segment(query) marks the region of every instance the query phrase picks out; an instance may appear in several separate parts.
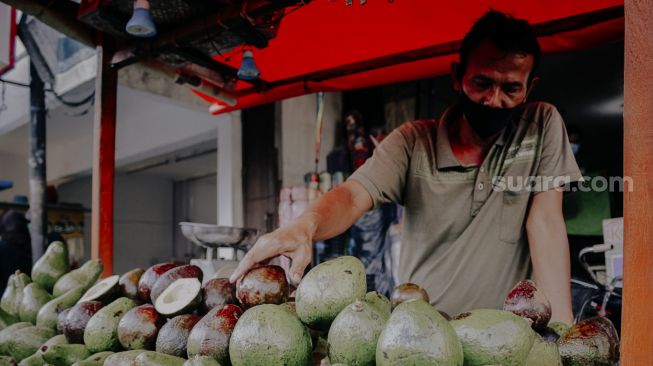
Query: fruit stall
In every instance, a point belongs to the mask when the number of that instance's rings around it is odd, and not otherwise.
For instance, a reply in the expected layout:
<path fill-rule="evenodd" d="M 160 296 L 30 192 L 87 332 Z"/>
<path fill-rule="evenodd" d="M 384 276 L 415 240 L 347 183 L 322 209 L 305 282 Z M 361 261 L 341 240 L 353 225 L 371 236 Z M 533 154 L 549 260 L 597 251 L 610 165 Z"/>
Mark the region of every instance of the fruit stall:
<path fill-rule="evenodd" d="M 71 270 L 67 246 L 57 242 L 50 245 L 29 274 L 17 272 L 10 279 L 0 305 L 0 365 L 275 365 L 337 364 L 342 365 L 615 365 L 653 365 L 653 314 L 650 310 L 653 293 L 653 253 L 649 241 L 653 234 L 653 219 L 647 214 L 653 194 L 651 136 L 653 84 L 645 75 L 652 75 L 653 4 L 647 0 L 550 1 L 545 4 L 507 0 L 481 4 L 468 1 L 444 3 L 427 0 L 357 1 L 336 2 L 323 0 L 181 2 L 169 0 L 136 2 L 150 8 L 159 34 L 152 34 L 154 24 L 144 23 L 130 32 L 147 32 L 149 38 L 130 37 L 125 30 L 132 16 L 132 1 L 1 0 L 97 50 L 92 222 L 92 259 Z M 590 318 L 571 326 L 549 322 L 551 308 L 531 281 L 520 281 L 506 297 L 503 310 L 477 310 L 459 314 L 442 314 L 428 304 L 428 294 L 411 284 L 398 285 L 390 299 L 373 292 L 367 293 L 363 263 L 352 257 L 340 257 L 313 267 L 293 292 L 279 268 L 270 264 L 252 270 L 236 285 L 223 278 L 204 278 L 202 269 L 193 264 L 162 263 L 121 274 L 113 274 L 113 218 L 117 76 L 119 68 L 139 62 L 184 84 L 207 103 L 210 113 L 220 114 L 314 92 L 347 90 L 428 77 L 448 72 L 467 26 L 491 5 L 532 21 L 545 53 L 567 52 L 625 37 L 624 176 L 633 177 L 634 191 L 625 193 L 623 318 L 620 342 L 615 327 L 604 318 Z M 255 61 L 262 75 L 239 75 L 238 65 Z M 234 49 L 235 57 L 223 56 Z"/>

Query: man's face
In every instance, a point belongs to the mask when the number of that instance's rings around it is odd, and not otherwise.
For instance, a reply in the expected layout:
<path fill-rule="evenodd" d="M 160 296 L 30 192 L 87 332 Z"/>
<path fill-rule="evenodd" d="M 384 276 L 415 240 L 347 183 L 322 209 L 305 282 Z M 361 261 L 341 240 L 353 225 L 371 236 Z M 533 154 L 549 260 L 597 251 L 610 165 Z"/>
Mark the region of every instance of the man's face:
<path fill-rule="evenodd" d="M 483 41 L 470 53 L 466 69 L 462 77 L 462 81 L 454 77 L 455 88 L 464 92 L 474 102 L 496 108 L 512 108 L 524 102 L 536 80 L 536 77 L 529 86 L 528 78 L 533 68 L 534 62 L 534 56 L 529 54 L 507 53 L 499 49 L 491 41 Z"/>

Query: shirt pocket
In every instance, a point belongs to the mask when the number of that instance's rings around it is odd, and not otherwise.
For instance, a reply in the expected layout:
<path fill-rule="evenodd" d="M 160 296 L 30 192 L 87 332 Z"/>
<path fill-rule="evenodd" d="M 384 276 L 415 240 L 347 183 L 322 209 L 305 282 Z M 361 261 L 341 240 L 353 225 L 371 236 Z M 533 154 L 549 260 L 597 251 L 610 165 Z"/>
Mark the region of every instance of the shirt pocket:
<path fill-rule="evenodd" d="M 524 225 L 529 204 L 530 192 L 521 190 L 519 191 L 512 191 L 508 190 L 503 192 L 503 200 L 500 225 L 500 240 L 506 243 L 513 244 L 519 241 L 520 238 L 524 235 L 525 231 Z"/>

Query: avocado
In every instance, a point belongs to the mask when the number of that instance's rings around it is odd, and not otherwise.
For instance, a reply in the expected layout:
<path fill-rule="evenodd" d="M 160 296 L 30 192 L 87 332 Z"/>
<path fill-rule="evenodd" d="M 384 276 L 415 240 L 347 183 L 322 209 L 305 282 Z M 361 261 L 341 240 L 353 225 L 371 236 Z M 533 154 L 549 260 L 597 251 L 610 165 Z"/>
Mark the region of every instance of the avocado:
<path fill-rule="evenodd" d="M 0 355 L 7 355 L 8 351 L 7 344 L 17 331 L 21 329 L 33 326 L 30 322 L 19 322 L 11 325 L 0 331 Z"/>
<path fill-rule="evenodd" d="M 391 304 L 393 309 L 401 303 L 413 299 L 421 299 L 428 303 L 430 301 L 428 293 L 424 289 L 418 285 L 413 283 L 404 283 L 395 287 L 391 295 Z"/>
<path fill-rule="evenodd" d="M 220 363 L 228 364 L 229 356 L 229 341 L 236 323 L 242 321 L 242 309 L 236 305 L 229 304 L 219 308 L 215 308 L 205 315 L 193 328 L 188 336 L 187 347 L 187 353 L 188 357 L 192 357 L 196 355 L 206 355 L 214 357 Z"/>
<path fill-rule="evenodd" d="M 157 336 L 155 348 L 157 352 L 180 357 L 185 357 L 187 354 L 187 344 L 189 335 L 193 327 L 199 322 L 202 317 L 198 315 L 190 314 L 180 315 L 167 321 L 159 331 Z"/>
<path fill-rule="evenodd" d="M 508 294 L 504 302 L 503 310 L 509 311 L 524 318 L 530 322 L 533 329 L 538 330 L 543 330 L 550 321 L 552 312 L 550 303 L 542 291 L 537 288 L 535 282 L 531 280 L 523 280 L 518 282 Z"/>
<path fill-rule="evenodd" d="M 59 313 L 74 306 L 76 302 L 80 299 L 84 292 L 83 288 L 79 287 L 79 288 L 72 289 L 46 303 L 37 313 L 36 324 L 40 326 L 52 328 L 53 330 L 57 328 L 57 322 Z"/>
<path fill-rule="evenodd" d="M 55 345 L 68 343 L 66 339 L 63 335 L 56 335 L 45 342 L 35 353 L 28 357 L 24 359 L 20 362 L 19 366 L 43 366 L 46 362 L 43 360 L 42 355 L 46 350 Z"/>
<path fill-rule="evenodd" d="M 197 266 L 188 264 L 190 265 L 184 265 L 172 268 L 160 276 L 156 281 L 151 288 L 150 299 L 152 304 L 156 304 L 157 299 L 169 285 L 179 279 L 186 278 L 197 278 L 201 284 L 203 277 L 203 271 Z"/>
<path fill-rule="evenodd" d="M 253 307 L 245 311 L 236 324 L 229 342 L 228 352 L 232 366 L 249 366 L 258 365 L 281 366 L 303 366 L 311 364 L 312 356 L 312 345 L 310 336 L 307 329 L 301 322 L 297 316 L 280 305 L 266 304 Z M 224 363 L 219 359 L 219 363 Z"/>
<path fill-rule="evenodd" d="M 287 299 L 288 284 L 285 272 L 280 266 L 274 265 L 262 265 L 250 269 L 243 277 L 238 284 L 237 291 L 237 297 L 245 309 L 258 305 L 265 304 L 281 304 Z"/>
<path fill-rule="evenodd" d="M 121 297 L 110 304 L 104 307 L 94 314 L 88 322 L 84 331 L 84 342 L 91 353 L 106 351 L 115 351 L 120 350 L 121 346 L 118 339 L 117 330 L 120 319 L 130 310 L 136 306 L 135 301 L 125 297 Z"/>
<path fill-rule="evenodd" d="M 40 285 L 37 283 L 31 283 L 24 288 L 21 304 L 19 311 L 19 316 L 21 321 L 29 322 L 36 325 L 37 315 L 38 311 L 48 302 L 52 300 L 52 296 Z"/>
<path fill-rule="evenodd" d="M 183 365 L 184 366 L 221 366 L 214 358 L 207 356 L 201 356 L 197 355 L 187 360 Z"/>
<path fill-rule="evenodd" d="M 33 266 L 31 274 L 33 281 L 41 286 L 47 291 L 52 291 L 53 288 L 58 279 L 70 271 L 68 249 L 66 245 L 60 241 L 55 241 L 50 244 L 43 256 L 41 256 Z"/>
<path fill-rule="evenodd" d="M 150 351 L 145 351 L 136 357 L 134 364 L 134 366 L 181 366 L 185 363 L 186 359 L 179 357 L 174 356 Z"/>
<path fill-rule="evenodd" d="M 58 279 L 55 284 L 53 290 L 53 296 L 57 297 L 73 289 L 81 288 L 83 289 L 82 293 L 89 289 L 97 280 L 101 274 L 104 268 L 102 263 L 98 260 L 90 260 L 83 264 L 80 268 L 70 271 Z"/>
<path fill-rule="evenodd" d="M 104 360 L 103 366 L 134 366 L 134 363 L 137 356 L 146 351 L 142 350 L 133 350 L 129 351 L 118 352 L 110 355 Z"/>
<path fill-rule="evenodd" d="M 379 310 L 385 313 L 389 316 L 392 310 L 392 306 L 390 301 L 387 297 L 380 293 L 376 291 L 371 291 L 366 294 L 364 298 L 365 302 L 371 306 L 375 306 Z"/>
<path fill-rule="evenodd" d="M 207 281 L 202 287 L 202 300 L 200 308 L 201 313 L 204 314 L 216 307 L 221 307 L 227 304 L 239 304 L 238 300 L 236 296 L 236 286 L 230 282 L 228 278 L 214 278 Z"/>
<path fill-rule="evenodd" d="M 328 333 L 328 354 L 331 362 L 357 366 L 375 366 L 376 346 L 380 335 L 385 326 L 390 314 L 383 309 L 380 309 L 376 303 L 371 304 L 366 301 L 356 301 L 348 306 L 340 312 L 333 322 Z"/>
<path fill-rule="evenodd" d="M 151 288 L 155 283 L 164 273 L 173 268 L 177 266 L 172 263 L 161 263 L 152 266 L 146 270 L 140 278 L 138 284 L 138 296 L 142 301 L 147 302 L 151 302 Z"/>
<path fill-rule="evenodd" d="M 421 299 L 412 299 L 399 303 L 392 313 L 379 337 L 376 349 L 376 366 L 402 365 L 463 366 L 463 348 L 450 323 L 434 308 L 428 303 Z"/>
<path fill-rule="evenodd" d="M 117 330 L 117 335 L 120 343 L 125 349 L 130 350 L 141 349 L 154 350 L 155 344 L 159 330 L 165 322 L 165 318 L 158 314 L 155 309 L 151 304 L 145 304 L 136 307 L 130 310 L 120 319 Z"/>
<path fill-rule="evenodd" d="M 365 297 L 367 287 L 365 267 L 359 259 L 351 256 L 343 256 L 322 263 L 311 269 L 302 280 L 297 288 L 295 300 L 297 314 L 301 320 L 311 328 L 323 330 L 327 330 L 331 323 L 342 309 L 356 300 Z"/>
<path fill-rule="evenodd" d="M 0 309 L 0 330 L 4 329 L 9 326 L 15 323 L 19 322 L 19 319 L 5 312 L 4 310 Z"/>
<path fill-rule="evenodd" d="M 523 365 L 532 366 L 563 366 L 557 344 L 552 342 L 548 342 L 538 336 L 536 336 L 532 347 Z"/>
<path fill-rule="evenodd" d="M 42 356 L 45 361 L 55 366 L 70 366 L 74 363 L 88 358 L 91 354 L 84 344 L 59 344 L 48 348 L 43 354 Z"/>
<path fill-rule="evenodd" d="M 73 364 L 73 366 L 103 366 L 105 361 L 110 355 L 114 354 L 114 352 L 106 351 L 104 352 L 99 352 L 92 355 L 81 361 L 79 361 Z"/>
<path fill-rule="evenodd" d="M 15 360 L 12 357 L 8 356 L 0 356 L 0 366 L 16 366 L 17 364 Z"/>
<path fill-rule="evenodd" d="M 572 326 L 558 341 L 559 350 L 564 366 L 611 366 L 619 360 L 619 337 L 616 329 L 609 319 L 602 317 L 593 317 L 582 321 Z"/>
<path fill-rule="evenodd" d="M 479 366 L 496 364 L 506 366 L 521 366 L 528 355 L 533 344 L 536 334 L 531 328 L 530 323 L 523 318 L 507 311 L 491 309 L 478 309 L 458 315 L 450 322 L 463 345 L 465 360 L 465 366 Z"/>
<path fill-rule="evenodd" d="M 141 277 L 145 271 L 141 268 L 137 268 L 129 271 L 122 275 L 119 279 L 118 286 L 119 284 L 119 296 L 127 297 L 131 299 L 137 299 L 138 295 L 138 283 Z"/>
<path fill-rule="evenodd" d="M 65 315 L 61 325 L 63 333 L 70 343 L 83 343 L 84 331 L 89 321 L 102 307 L 102 303 L 98 301 L 89 301 L 85 302 L 79 302 L 69 309 L 65 310 L 68 314 L 60 313 Z"/>
<path fill-rule="evenodd" d="M 4 310 L 8 314 L 14 318 L 19 318 L 19 312 L 21 305 L 24 289 L 31 282 L 30 277 L 18 270 L 14 274 L 9 277 L 6 289 L 0 300 L 0 309 Z"/>
<path fill-rule="evenodd" d="M 37 352 L 44 343 L 55 335 L 54 330 L 47 327 L 33 326 L 29 326 L 15 331 L 6 342 L 5 346 L 8 354 L 18 362 L 19 362 Z"/>

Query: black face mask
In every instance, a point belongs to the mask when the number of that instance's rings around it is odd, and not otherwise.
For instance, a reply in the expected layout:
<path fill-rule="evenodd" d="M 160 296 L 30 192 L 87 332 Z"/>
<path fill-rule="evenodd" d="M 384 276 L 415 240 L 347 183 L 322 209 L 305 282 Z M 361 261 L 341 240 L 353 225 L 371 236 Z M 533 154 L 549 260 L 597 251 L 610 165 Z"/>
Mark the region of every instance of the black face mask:
<path fill-rule="evenodd" d="M 460 98 L 460 103 L 463 112 L 467 120 L 474 131 L 478 135 L 482 138 L 487 138 L 503 130 L 514 118 L 519 107 L 507 108 L 494 108 L 471 101 L 465 93 L 461 91 Z"/>

